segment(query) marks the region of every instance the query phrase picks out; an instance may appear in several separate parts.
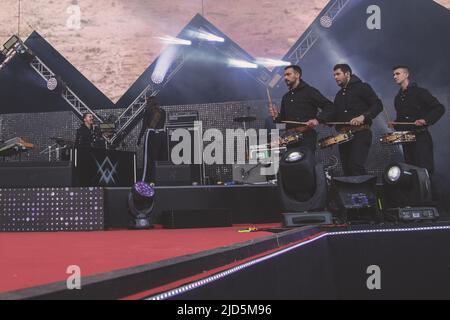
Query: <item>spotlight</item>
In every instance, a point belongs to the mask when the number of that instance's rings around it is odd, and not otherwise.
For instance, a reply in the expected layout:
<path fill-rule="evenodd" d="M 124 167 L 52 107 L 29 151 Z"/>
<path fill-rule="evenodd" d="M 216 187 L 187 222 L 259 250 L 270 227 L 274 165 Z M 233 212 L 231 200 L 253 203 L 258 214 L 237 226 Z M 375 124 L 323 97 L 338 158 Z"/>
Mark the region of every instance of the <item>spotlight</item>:
<path fill-rule="evenodd" d="M 389 168 L 388 169 L 386 172 L 386 178 L 390 183 L 394 183 L 398 181 L 400 179 L 401 175 L 401 168 L 398 166 L 393 166 Z"/>
<path fill-rule="evenodd" d="M 327 187 L 325 175 L 322 165 L 315 162 L 315 156 L 313 152 L 304 147 L 289 149 L 280 159 L 280 166 L 278 174 L 278 190 L 284 209 L 284 224 L 287 226 L 298 226 L 312 224 L 332 224 L 332 219 L 331 213 L 322 210 L 326 209 L 327 198 Z"/>
<path fill-rule="evenodd" d="M 325 15 L 320 18 L 320 24 L 325 28 L 329 28 L 331 27 L 333 22 L 331 17 L 327 15 Z"/>
<path fill-rule="evenodd" d="M 224 38 L 220 37 L 203 30 L 198 30 L 200 31 L 192 31 L 190 32 L 191 36 L 198 39 L 203 40 L 214 42 L 222 42 L 222 44 L 225 40 Z"/>
<path fill-rule="evenodd" d="M 164 36 L 166 37 L 155 37 L 158 39 L 162 42 L 166 44 L 181 45 L 185 45 L 189 46 L 193 43 L 189 40 L 187 40 L 173 37 L 169 36 Z"/>
<path fill-rule="evenodd" d="M 150 221 L 150 215 L 152 211 L 154 206 L 154 202 L 155 192 L 154 188 L 145 182 L 138 182 L 134 184 L 128 197 L 128 206 L 130 214 L 133 216 L 134 220 L 131 226 L 132 229 L 149 229 L 153 226 Z"/>
<path fill-rule="evenodd" d="M 292 163 L 300 161 L 304 158 L 304 153 L 303 153 L 299 151 L 294 151 L 294 152 L 287 153 L 289 154 L 285 157 L 285 161 L 289 163 Z"/>
<path fill-rule="evenodd" d="M 153 72 L 151 78 L 152 82 L 156 84 L 161 84 L 163 82 L 164 78 L 165 75 L 158 72 Z"/>
<path fill-rule="evenodd" d="M 395 218 L 403 221 L 426 220 L 436 219 L 439 215 L 432 199 L 431 181 L 428 172 L 425 168 L 421 168 L 403 163 L 395 163 L 386 167 L 383 177 L 383 200 L 385 211 L 388 218 Z"/>
<path fill-rule="evenodd" d="M 58 84 L 57 78 L 53 77 L 49 79 L 48 78 L 47 85 L 48 90 L 53 91 L 55 90 Z"/>
<path fill-rule="evenodd" d="M 16 49 L 16 51 L 22 59 L 24 59 L 26 62 L 31 63 L 34 59 L 35 56 L 32 51 L 28 49 L 22 45 L 19 45 Z"/>
<path fill-rule="evenodd" d="M 54 75 L 54 76 L 48 79 L 47 82 L 47 89 L 52 92 L 56 94 L 60 94 L 66 87 L 66 85 L 60 76 Z"/>
<path fill-rule="evenodd" d="M 291 62 L 284 61 L 282 60 L 278 60 L 263 58 L 258 58 L 256 61 L 257 64 L 260 65 L 267 67 L 278 67 L 287 66 L 291 65 Z"/>
<path fill-rule="evenodd" d="M 21 46 L 21 42 L 19 38 L 15 35 L 11 37 L 4 43 L 3 48 L 4 48 L 0 53 L 0 70 L 4 68 L 7 63 L 18 53 L 18 49 L 24 46 Z"/>
<path fill-rule="evenodd" d="M 244 68 L 257 69 L 258 67 L 258 65 L 244 60 L 230 59 L 228 59 L 228 65 L 229 67 Z"/>
<path fill-rule="evenodd" d="M 5 53 L 12 49 L 17 43 L 20 43 L 20 39 L 16 36 L 14 35 L 8 39 L 4 44 L 3 47 L 4 47 L 4 51 Z"/>
<path fill-rule="evenodd" d="M 151 81 L 156 84 L 161 84 L 164 80 L 171 66 L 176 59 L 177 55 L 180 50 L 178 46 L 172 46 L 167 47 L 161 54 L 158 58 L 154 69 L 151 76 Z"/>
<path fill-rule="evenodd" d="M 22 46 L 20 46 L 17 48 L 17 51 L 19 54 L 23 54 L 27 52 L 26 48 Z"/>

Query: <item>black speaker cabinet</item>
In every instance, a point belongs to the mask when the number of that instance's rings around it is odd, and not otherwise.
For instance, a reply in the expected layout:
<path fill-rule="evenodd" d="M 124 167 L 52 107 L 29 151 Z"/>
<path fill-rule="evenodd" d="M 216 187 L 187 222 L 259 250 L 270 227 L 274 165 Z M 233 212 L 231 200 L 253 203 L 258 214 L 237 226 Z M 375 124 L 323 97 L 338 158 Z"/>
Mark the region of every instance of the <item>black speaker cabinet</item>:
<path fill-rule="evenodd" d="M 6 162 L 0 163 L 0 188 L 24 188 L 47 187 L 69 187 L 73 185 L 73 169 L 70 161 L 48 162 L 38 162 L 25 161 L 21 162 Z"/>
<path fill-rule="evenodd" d="M 201 165 L 196 165 L 182 164 L 176 165 L 166 161 L 156 161 L 155 164 L 155 182 L 157 186 L 180 186 L 195 185 L 199 185 L 203 184 L 202 173 L 202 169 Z"/>

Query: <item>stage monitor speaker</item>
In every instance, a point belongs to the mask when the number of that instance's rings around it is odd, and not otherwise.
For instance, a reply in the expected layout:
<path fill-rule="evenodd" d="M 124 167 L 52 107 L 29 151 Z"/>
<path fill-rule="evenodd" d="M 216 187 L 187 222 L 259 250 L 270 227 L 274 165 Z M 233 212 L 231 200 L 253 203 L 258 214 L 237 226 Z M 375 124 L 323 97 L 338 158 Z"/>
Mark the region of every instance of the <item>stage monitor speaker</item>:
<path fill-rule="evenodd" d="M 201 165 L 193 165 L 185 164 L 175 165 L 170 162 L 166 161 L 155 161 L 155 182 L 157 186 L 175 186 L 198 185 L 202 185 L 202 170 Z"/>
<path fill-rule="evenodd" d="M 338 208 L 345 209 L 375 208 L 377 199 L 376 194 L 376 177 L 367 175 L 365 176 L 333 177 L 332 181 L 331 190 L 331 195 L 336 202 Z"/>
<path fill-rule="evenodd" d="M 344 219 L 344 221 L 368 221 L 375 222 L 381 220 L 381 214 L 378 209 L 377 202 L 377 198 L 376 185 L 377 179 L 375 176 L 366 175 L 362 176 L 334 177 L 331 184 L 330 193 L 331 202 L 330 207 L 337 211 L 340 217 Z"/>
<path fill-rule="evenodd" d="M 200 209 L 196 210 L 173 210 L 163 211 L 162 214 L 161 221 L 164 228 L 195 228 L 218 227 L 228 227 L 232 225 L 232 215 L 230 209 Z"/>

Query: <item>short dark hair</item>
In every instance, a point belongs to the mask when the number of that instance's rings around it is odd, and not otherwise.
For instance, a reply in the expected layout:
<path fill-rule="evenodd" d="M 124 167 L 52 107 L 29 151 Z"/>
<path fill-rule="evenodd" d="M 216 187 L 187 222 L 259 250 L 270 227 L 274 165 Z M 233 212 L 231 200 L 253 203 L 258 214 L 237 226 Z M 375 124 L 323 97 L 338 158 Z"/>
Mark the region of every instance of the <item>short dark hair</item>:
<path fill-rule="evenodd" d="M 404 65 L 397 65 L 395 66 L 394 66 L 392 70 L 395 71 L 393 70 L 401 69 L 405 69 L 409 72 L 408 73 L 410 72 L 410 68 L 408 66 Z"/>
<path fill-rule="evenodd" d="M 159 106 L 159 103 L 158 102 L 154 96 L 149 96 L 151 97 L 146 97 L 146 103 L 147 107 L 155 107 Z"/>
<path fill-rule="evenodd" d="M 83 118 L 83 122 L 85 120 L 88 115 L 92 115 L 92 113 L 90 112 L 87 112 L 83 113 L 82 120 Z"/>
<path fill-rule="evenodd" d="M 334 66 L 333 71 L 335 71 L 339 69 L 343 70 L 342 71 L 342 72 L 347 73 L 348 71 L 351 75 L 353 74 L 352 71 L 351 67 L 347 64 L 338 64 Z"/>
<path fill-rule="evenodd" d="M 296 65 L 291 65 L 287 66 L 283 69 L 286 70 L 290 68 L 294 69 L 294 71 L 298 72 L 301 76 L 302 74 L 302 70 L 300 66 Z"/>

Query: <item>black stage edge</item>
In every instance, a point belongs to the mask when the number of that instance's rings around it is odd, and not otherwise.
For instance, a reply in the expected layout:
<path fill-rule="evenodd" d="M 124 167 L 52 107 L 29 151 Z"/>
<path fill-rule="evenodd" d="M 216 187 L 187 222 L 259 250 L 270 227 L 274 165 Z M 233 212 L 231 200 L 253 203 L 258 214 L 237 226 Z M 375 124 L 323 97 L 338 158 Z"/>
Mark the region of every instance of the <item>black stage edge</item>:
<path fill-rule="evenodd" d="M 320 230 L 315 227 L 304 227 L 279 233 L 255 240 L 190 255 L 120 270 L 82 278 L 82 290 L 68 290 L 65 281 L 29 288 L 7 293 L 0 294 L 0 300 L 35 299 L 118 299 L 159 287 L 165 284 L 199 274 L 203 272 L 266 252 L 315 235 Z"/>
<path fill-rule="evenodd" d="M 282 219 L 281 213 L 283 209 L 277 194 L 277 187 L 274 185 L 241 185 L 239 186 L 192 186 L 156 187 L 155 206 L 152 213 L 152 223 L 162 223 L 162 212 L 172 210 L 172 211 L 189 212 L 196 210 L 205 212 L 209 211 L 213 214 L 224 209 L 229 209 L 232 224 L 251 223 L 265 223 L 280 222 Z M 107 229 L 122 228 L 128 228 L 131 220 L 128 210 L 127 198 L 131 188 L 105 188 L 105 226 Z"/>
<path fill-rule="evenodd" d="M 225 277 L 176 296 L 172 299 L 206 299 L 211 300 L 220 299 L 231 300 L 246 299 L 258 300 L 275 299 L 337 299 L 341 300 L 416 299 L 450 299 L 450 251 L 448 247 L 450 240 L 450 221 L 432 224 L 385 225 L 377 226 L 354 226 L 350 228 L 329 228 L 326 235 L 308 244 Z M 374 270 L 370 266 L 379 266 L 380 289 L 369 289 L 368 284 L 375 285 Z"/>

